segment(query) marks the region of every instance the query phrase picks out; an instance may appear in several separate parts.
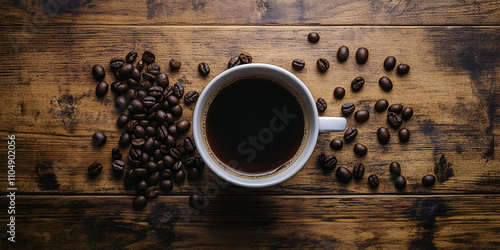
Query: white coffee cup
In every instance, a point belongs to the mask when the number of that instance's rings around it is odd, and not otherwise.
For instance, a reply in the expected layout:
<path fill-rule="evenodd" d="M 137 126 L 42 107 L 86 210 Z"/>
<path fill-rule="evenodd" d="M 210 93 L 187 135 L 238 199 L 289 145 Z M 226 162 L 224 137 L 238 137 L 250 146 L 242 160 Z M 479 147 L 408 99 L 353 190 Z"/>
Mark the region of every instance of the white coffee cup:
<path fill-rule="evenodd" d="M 303 167 L 312 154 L 316 144 L 319 132 L 325 132 L 344 131 L 346 127 L 346 119 L 342 117 L 319 117 L 314 98 L 304 83 L 298 77 L 286 70 L 270 64 L 254 63 L 234 67 L 223 72 L 217 76 L 208 84 L 199 97 L 193 115 L 193 136 L 199 153 L 208 167 L 216 174 L 223 179 L 234 184 L 245 187 L 257 188 L 271 186 L 282 182 L 291 177 Z M 212 149 L 207 137 L 205 128 L 207 109 L 217 93 L 228 84 L 232 80 L 243 75 L 259 75 L 277 79 L 286 86 L 285 87 L 292 90 L 302 104 L 306 123 L 303 144 L 288 165 L 275 171 L 263 173 L 246 173 L 237 171 L 230 166 L 219 159 Z"/>

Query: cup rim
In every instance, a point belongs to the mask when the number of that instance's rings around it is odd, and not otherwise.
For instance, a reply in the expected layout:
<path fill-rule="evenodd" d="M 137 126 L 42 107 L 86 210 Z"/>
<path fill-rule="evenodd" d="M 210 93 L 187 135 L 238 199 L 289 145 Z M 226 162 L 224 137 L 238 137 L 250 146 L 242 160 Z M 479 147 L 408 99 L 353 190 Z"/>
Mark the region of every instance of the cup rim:
<path fill-rule="evenodd" d="M 280 67 L 274 65 L 262 63 L 252 63 L 250 64 L 239 65 L 222 72 L 211 80 L 200 95 L 196 104 L 193 115 L 193 135 L 198 152 L 207 165 L 216 175 L 229 182 L 239 186 L 254 188 L 259 188 L 266 187 L 278 184 L 290 178 L 294 175 L 306 164 L 313 152 L 317 141 L 319 131 L 318 112 L 314 104 L 314 99 L 311 93 L 305 84 L 296 76 L 292 73 Z M 297 92 L 301 96 L 306 107 L 309 118 L 309 129 L 307 132 L 306 144 L 303 150 L 292 165 L 278 174 L 267 177 L 251 179 L 238 177 L 229 173 L 217 165 L 217 163 L 212 159 L 204 145 L 202 134 L 201 117 L 206 102 L 211 95 L 220 85 L 233 78 L 247 73 L 254 73 L 267 75 L 279 78 L 286 84 Z"/>

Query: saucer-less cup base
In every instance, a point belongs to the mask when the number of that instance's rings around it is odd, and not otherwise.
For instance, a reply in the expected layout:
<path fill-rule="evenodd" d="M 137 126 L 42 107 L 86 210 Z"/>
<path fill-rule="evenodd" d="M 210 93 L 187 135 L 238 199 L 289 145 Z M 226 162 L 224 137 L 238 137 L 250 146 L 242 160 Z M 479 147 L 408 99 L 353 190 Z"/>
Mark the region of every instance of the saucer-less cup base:
<path fill-rule="evenodd" d="M 208 167 L 216 174 L 223 179 L 229 182 L 240 186 L 256 188 L 271 186 L 282 182 L 293 176 L 296 173 L 304 166 L 314 150 L 319 132 L 345 131 L 346 123 L 345 118 L 339 117 L 318 117 L 318 113 L 315 104 L 314 98 L 302 81 L 290 72 L 279 67 L 273 65 L 257 63 L 251 63 L 234 67 L 223 72 L 214 78 L 201 93 L 196 105 L 193 116 L 193 134 L 198 151 Z M 211 155 L 207 141 L 204 137 L 202 119 L 206 104 L 212 95 L 221 85 L 238 76 L 244 75 L 253 74 L 266 75 L 281 80 L 301 98 L 305 107 L 305 111 L 308 115 L 307 123 L 306 139 L 301 152 L 295 157 L 295 161 L 289 166 L 273 174 L 250 178 L 228 171 L 215 160 L 213 158 L 213 152 Z"/>

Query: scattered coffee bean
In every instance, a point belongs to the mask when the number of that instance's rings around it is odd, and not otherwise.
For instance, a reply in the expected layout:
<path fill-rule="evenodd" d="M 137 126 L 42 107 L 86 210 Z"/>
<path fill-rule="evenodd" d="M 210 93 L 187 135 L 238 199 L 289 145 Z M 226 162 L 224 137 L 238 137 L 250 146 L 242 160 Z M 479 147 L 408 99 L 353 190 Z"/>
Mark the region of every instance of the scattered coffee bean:
<path fill-rule="evenodd" d="M 333 139 L 330 143 L 330 147 L 334 150 L 338 150 L 342 149 L 343 145 L 343 141 L 338 139 Z"/>
<path fill-rule="evenodd" d="M 193 138 L 191 137 L 186 137 L 184 140 L 184 147 L 187 152 L 194 152 L 194 151 L 196 148 L 195 142 Z"/>
<path fill-rule="evenodd" d="M 349 183 L 351 181 L 352 177 L 352 173 L 346 168 L 341 166 L 342 167 L 338 167 L 336 171 L 336 176 L 341 182 L 345 183 Z"/>
<path fill-rule="evenodd" d="M 202 174 L 202 172 L 197 168 L 191 168 L 190 170 L 189 168 L 188 175 L 188 179 L 191 180 L 196 180 L 200 178 Z"/>
<path fill-rule="evenodd" d="M 252 56 L 247 52 L 241 52 L 239 56 L 239 59 L 241 64 L 245 64 L 252 63 Z"/>
<path fill-rule="evenodd" d="M 190 206 L 198 210 L 202 210 L 203 209 L 207 206 L 207 202 L 202 194 L 191 194 L 189 198 L 189 202 Z"/>
<path fill-rule="evenodd" d="M 368 177 L 368 183 L 371 188 L 377 188 L 379 185 L 379 180 L 377 176 L 378 175 L 373 174 Z"/>
<path fill-rule="evenodd" d="M 180 169 L 182 170 L 180 170 L 174 174 L 173 178 L 175 183 L 178 184 L 180 184 L 184 182 L 185 178 L 186 175 L 184 170 Z"/>
<path fill-rule="evenodd" d="M 106 141 L 107 137 L 101 132 L 95 132 L 92 137 L 92 144 L 97 147 L 102 146 L 106 143 Z"/>
<path fill-rule="evenodd" d="M 393 112 L 397 114 L 401 114 L 402 110 L 403 110 L 403 106 L 400 104 L 391 104 L 393 105 L 389 106 L 388 112 Z"/>
<path fill-rule="evenodd" d="M 383 127 L 380 127 L 377 131 L 377 136 L 378 140 L 381 144 L 385 144 L 389 142 L 390 138 L 390 134 L 387 128 Z"/>
<path fill-rule="evenodd" d="M 127 132 L 123 132 L 119 140 L 119 146 L 123 148 L 127 147 L 130 144 L 131 140 L 130 136 Z"/>
<path fill-rule="evenodd" d="M 391 80 L 388 77 L 384 76 L 379 79 L 379 85 L 383 90 L 387 92 L 393 89 L 393 84 Z"/>
<path fill-rule="evenodd" d="M 370 113 L 366 110 L 359 110 L 355 112 L 354 117 L 357 122 L 365 122 L 369 119 Z"/>
<path fill-rule="evenodd" d="M 363 177 L 365 170 L 365 168 L 363 164 L 362 163 L 358 163 L 354 165 L 352 174 L 355 179 L 361 179 Z"/>
<path fill-rule="evenodd" d="M 140 71 L 142 71 L 144 67 L 144 62 L 143 60 L 139 60 L 136 65 L 136 69 Z"/>
<path fill-rule="evenodd" d="M 210 68 L 208 64 L 203 62 L 198 65 L 198 70 L 200 73 L 201 74 L 205 76 L 209 74 L 210 72 Z"/>
<path fill-rule="evenodd" d="M 156 76 L 161 72 L 161 68 L 158 64 L 154 63 L 147 65 L 147 72 L 154 75 L 155 76 Z"/>
<path fill-rule="evenodd" d="M 240 64 L 240 61 L 239 56 L 238 56 L 231 58 L 228 63 L 228 69 L 238 65 Z"/>
<path fill-rule="evenodd" d="M 142 210 L 147 204 L 147 200 L 146 196 L 142 195 L 138 195 L 140 196 L 135 197 L 133 201 L 133 205 L 134 209 L 138 210 Z"/>
<path fill-rule="evenodd" d="M 136 126 L 134 130 L 134 134 L 136 138 L 144 138 L 145 136 L 145 129 L 141 126 Z"/>
<path fill-rule="evenodd" d="M 317 43 L 320 39 L 320 38 L 319 34 L 315 32 L 312 32 L 308 34 L 308 41 L 312 43 Z"/>
<path fill-rule="evenodd" d="M 337 60 L 340 62 L 344 62 L 348 59 L 349 55 L 349 51 L 348 47 L 344 46 L 339 47 L 339 48 L 337 52 Z"/>
<path fill-rule="evenodd" d="M 323 72 L 329 69 L 330 66 L 328 60 L 325 58 L 321 58 L 317 60 L 317 68 L 321 71 Z"/>
<path fill-rule="evenodd" d="M 137 168 L 133 169 L 133 174 L 137 177 L 141 178 L 142 177 L 146 177 L 148 174 L 149 173 L 147 169 L 140 167 L 141 168 Z"/>
<path fill-rule="evenodd" d="M 348 115 L 354 112 L 355 108 L 355 105 L 352 103 L 348 103 L 344 104 L 341 108 L 341 110 L 344 115 Z"/>
<path fill-rule="evenodd" d="M 347 142 L 352 141 L 354 140 L 358 133 L 358 130 L 355 128 L 351 128 L 353 127 L 349 128 L 344 132 L 344 138 Z"/>
<path fill-rule="evenodd" d="M 183 111 L 182 106 L 178 105 L 171 107 L 170 112 L 173 116 L 177 117 L 181 116 Z"/>
<path fill-rule="evenodd" d="M 318 159 L 322 167 L 322 168 L 331 170 L 335 168 L 337 164 L 337 158 L 334 156 L 327 156 L 323 153 L 321 153 L 318 157 Z"/>
<path fill-rule="evenodd" d="M 357 143 L 357 144 L 354 145 L 354 151 L 358 156 L 362 156 L 366 155 L 368 149 L 367 148 L 365 145 Z"/>
<path fill-rule="evenodd" d="M 369 55 L 369 53 L 367 49 L 363 47 L 362 47 L 358 49 L 356 53 L 356 60 L 358 64 L 365 64 L 368 59 Z"/>
<path fill-rule="evenodd" d="M 401 167 L 399 163 L 397 162 L 391 162 L 389 166 L 390 170 L 390 173 L 396 176 L 399 176 L 401 173 Z"/>
<path fill-rule="evenodd" d="M 327 109 L 327 105 L 326 101 L 323 98 L 319 98 L 316 103 L 317 110 L 321 112 L 325 111 Z"/>
<path fill-rule="evenodd" d="M 99 174 L 102 170 L 103 169 L 102 165 L 98 162 L 93 162 L 88 168 L 88 174 L 91 176 L 95 176 Z"/>
<path fill-rule="evenodd" d="M 167 87 L 169 84 L 169 79 L 167 74 L 165 73 L 160 73 L 156 75 L 156 81 L 157 85 L 163 88 L 163 89 Z"/>
<path fill-rule="evenodd" d="M 125 164 L 123 161 L 119 160 L 114 160 L 112 164 L 112 167 L 114 171 L 118 172 L 122 172 L 124 170 Z"/>
<path fill-rule="evenodd" d="M 127 63 L 126 63 L 117 71 L 118 79 L 122 80 L 126 80 L 130 77 L 133 70 L 133 66 L 131 64 Z"/>
<path fill-rule="evenodd" d="M 145 51 L 142 55 L 142 57 L 143 61 L 147 63 L 148 64 L 150 64 L 154 62 L 156 58 L 154 53 L 153 53 L 149 51 Z"/>
<path fill-rule="evenodd" d="M 148 185 L 147 181 L 143 180 L 141 180 L 136 183 L 136 187 L 137 191 L 141 192 L 142 193 L 146 191 L 148 187 Z"/>
<path fill-rule="evenodd" d="M 126 109 L 127 107 L 127 101 L 125 97 L 123 96 L 117 96 L 114 101 L 115 103 L 115 107 L 120 111 L 122 111 Z"/>
<path fill-rule="evenodd" d="M 190 123 L 188 120 L 179 120 L 176 125 L 177 129 L 177 130 L 179 133 L 180 134 L 186 133 L 189 129 L 191 124 Z"/>
<path fill-rule="evenodd" d="M 169 62 L 170 67 L 174 69 L 178 69 L 180 68 L 182 64 L 181 62 L 174 59 L 171 59 Z"/>
<path fill-rule="evenodd" d="M 398 133 L 400 141 L 403 142 L 408 142 L 410 138 L 410 131 L 406 128 L 401 128 Z"/>
<path fill-rule="evenodd" d="M 384 68 L 389 71 L 390 70 L 391 70 L 395 67 L 396 63 L 396 58 L 392 56 L 388 56 L 384 61 Z"/>
<path fill-rule="evenodd" d="M 387 100 L 383 99 L 381 99 L 376 102 L 374 107 L 377 112 L 382 112 L 387 109 L 387 108 L 389 104 Z"/>
<path fill-rule="evenodd" d="M 333 94 L 336 99 L 342 99 L 345 95 L 345 89 L 342 87 L 336 87 L 334 90 Z"/>
<path fill-rule="evenodd" d="M 302 60 L 298 59 L 294 59 L 292 62 L 292 67 L 297 70 L 302 70 L 305 66 L 305 62 Z"/>
<path fill-rule="evenodd" d="M 124 93 L 125 93 L 129 90 L 128 86 L 126 82 L 116 81 L 111 84 L 111 89 L 113 92 L 114 93 L 118 95 Z"/>
<path fill-rule="evenodd" d="M 402 118 L 405 120 L 407 120 L 411 118 L 413 114 L 413 109 L 410 107 L 406 107 L 402 112 Z"/>
<path fill-rule="evenodd" d="M 400 175 L 396 177 L 394 184 L 397 189 L 402 190 L 406 187 L 406 180 L 404 176 Z"/>
<path fill-rule="evenodd" d="M 189 91 L 189 93 L 188 91 L 184 97 L 184 99 L 187 104 L 191 104 L 197 101 L 199 97 L 199 93 L 195 91 Z"/>
<path fill-rule="evenodd" d="M 168 179 L 163 179 L 165 180 L 161 180 L 159 184 L 160 189 L 164 192 L 170 192 L 172 190 L 173 186 L 172 181 Z"/>
<path fill-rule="evenodd" d="M 410 68 L 410 66 L 406 64 L 399 64 L 397 67 L 397 73 L 400 75 L 405 75 L 409 72 Z"/>
<path fill-rule="evenodd" d="M 151 186 L 147 188 L 146 193 L 146 197 L 149 198 L 156 198 L 158 196 L 159 192 L 159 190 L 157 186 Z"/>
<path fill-rule="evenodd" d="M 101 98 L 105 96 L 109 88 L 109 86 L 105 81 L 101 81 L 96 87 L 96 91 L 95 92 L 97 97 Z"/>
<path fill-rule="evenodd" d="M 110 61 L 110 68 L 114 71 L 118 70 L 120 68 L 124 65 L 124 59 L 122 58 L 112 58 Z"/>
<path fill-rule="evenodd" d="M 144 73 L 143 72 L 142 76 L 144 79 L 145 80 L 149 81 L 148 85 L 149 84 L 152 82 L 155 82 L 157 80 L 156 76 L 148 72 Z M 144 82 L 142 83 L 144 83 L 143 87 L 146 87 L 146 83 Z"/>
<path fill-rule="evenodd" d="M 429 175 L 425 175 L 422 179 L 422 183 L 424 187 L 429 187 L 433 185 L 434 185 L 436 179 L 434 175 L 428 174 Z"/>
<path fill-rule="evenodd" d="M 101 81 L 105 76 L 105 72 L 104 68 L 100 65 L 94 65 L 92 69 L 92 72 L 93 76 L 96 80 Z"/>
<path fill-rule="evenodd" d="M 130 63 L 136 60 L 137 56 L 137 52 L 133 51 L 130 51 L 126 56 L 125 58 L 128 63 Z"/>
<path fill-rule="evenodd" d="M 402 118 L 396 113 L 392 112 L 388 112 L 387 117 L 388 122 L 391 126 L 395 128 L 399 128 L 401 126 L 402 122 Z"/>
<path fill-rule="evenodd" d="M 351 83 L 351 87 L 354 92 L 360 91 L 363 86 L 365 82 L 364 78 L 362 77 L 356 77 Z"/>
<path fill-rule="evenodd" d="M 184 93 L 184 89 L 183 85 L 179 83 L 175 83 L 173 88 L 173 92 L 176 97 L 181 98 Z"/>
<path fill-rule="evenodd" d="M 121 150 L 117 147 L 114 147 L 112 150 L 111 154 L 114 161 L 115 160 L 121 160 L 122 158 L 122 154 Z"/>

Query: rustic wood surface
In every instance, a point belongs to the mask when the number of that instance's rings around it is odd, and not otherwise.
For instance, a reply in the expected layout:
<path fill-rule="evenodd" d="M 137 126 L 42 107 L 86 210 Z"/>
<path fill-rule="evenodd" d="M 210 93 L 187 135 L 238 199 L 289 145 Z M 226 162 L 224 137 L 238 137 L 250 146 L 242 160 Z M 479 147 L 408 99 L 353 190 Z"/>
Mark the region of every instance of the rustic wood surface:
<path fill-rule="evenodd" d="M 114 247 L 134 249 L 179 247 L 184 248 L 324 248 L 493 248 L 500 243 L 500 165 L 498 161 L 500 88 L 500 4 L 496 1 L 337 1 L 333 2 L 301 1 L 237 1 L 226 2 L 185 1 L 41 1 L 54 5 L 45 11 L 38 1 L 7 1 L 0 9 L 0 49 L 4 52 L 0 65 L 0 136 L 4 145 L 0 147 L 0 206 L 4 213 L 0 218 L 0 224 L 8 224 L 7 135 L 16 135 L 16 243 L 7 242 L 6 226 L 0 232 L 0 248 L 95 248 Z M 116 125 L 117 116 L 111 91 L 101 100 L 94 95 L 96 82 L 91 75 L 91 67 L 97 63 L 106 67 L 108 84 L 115 80 L 108 67 L 110 57 L 123 57 L 130 50 L 155 52 L 159 64 L 173 82 L 182 82 L 186 89 L 201 92 L 211 79 L 226 69 L 228 60 L 242 51 L 250 52 L 255 62 L 270 63 L 289 70 L 305 82 L 315 98 L 324 98 L 329 106 L 322 116 L 341 116 L 340 106 L 350 101 L 371 112 L 368 122 L 361 124 L 348 117 L 348 126 L 358 128 L 360 133 L 353 143 L 346 143 L 341 151 L 330 150 L 329 140 L 342 137 L 342 133 L 320 133 L 315 152 L 301 171 L 284 183 L 264 189 L 247 189 L 226 184 L 207 169 L 200 181 L 188 181 L 149 203 L 144 211 L 134 211 L 130 203 L 136 191 L 124 188 L 123 177 L 112 174 L 110 150 L 117 145 L 121 131 Z M 399 143 L 396 130 L 390 129 L 392 137 L 388 145 L 380 145 L 376 138 L 377 127 L 386 126 L 385 113 L 376 113 L 372 105 L 380 98 L 414 108 L 415 115 L 403 124 L 412 132 L 408 143 Z M 321 152 L 337 156 L 340 166 L 351 168 L 360 161 L 367 167 L 364 179 L 344 184 L 336 180 L 333 172 L 324 172 L 315 161 Z M 383 70 L 382 63 L 388 54 L 411 66 L 410 74 L 402 76 Z M 409 185 L 402 191 L 395 189 L 387 167 L 391 161 L 399 162 Z M 204 211 L 198 212 L 188 207 L 188 196 L 194 192 L 203 192 L 210 201 Z M 91 136 L 96 130 L 108 134 L 108 143 L 97 149 L 91 145 Z M 358 47 L 368 47 L 371 56 L 365 65 L 358 65 L 353 58 Z M 95 179 L 87 176 L 87 166 L 94 161 L 101 161 L 106 168 Z M 353 93 L 349 88 L 351 79 L 362 75 L 367 81 L 361 92 Z M 336 51 L 342 44 L 350 48 L 350 57 L 344 64 L 336 61 Z M 395 88 L 389 93 L 380 90 L 378 79 L 385 75 L 392 79 Z M 321 57 L 328 58 L 332 67 L 325 73 L 318 73 L 314 62 Z M 365 143 L 370 150 L 365 157 L 356 157 L 352 149 L 355 142 Z M 423 188 L 420 178 L 429 173 L 436 175 L 438 181 L 433 187 Z M 375 172 L 381 180 L 380 188 L 373 190 L 367 185 L 367 176 Z M 212 72 L 204 78 L 197 71 L 197 64 L 203 61 L 210 65 Z M 347 95 L 341 100 L 335 100 L 331 94 L 336 86 L 346 87 Z M 184 62 L 180 70 L 171 72 L 167 63 L 172 57 Z M 292 70 L 291 61 L 296 58 L 306 60 L 306 67 L 301 71 Z M 315 44 L 307 42 L 307 34 L 312 31 L 320 32 L 321 40 Z M 194 106 L 183 103 L 184 117 L 190 120 Z"/>

